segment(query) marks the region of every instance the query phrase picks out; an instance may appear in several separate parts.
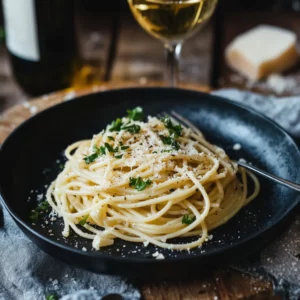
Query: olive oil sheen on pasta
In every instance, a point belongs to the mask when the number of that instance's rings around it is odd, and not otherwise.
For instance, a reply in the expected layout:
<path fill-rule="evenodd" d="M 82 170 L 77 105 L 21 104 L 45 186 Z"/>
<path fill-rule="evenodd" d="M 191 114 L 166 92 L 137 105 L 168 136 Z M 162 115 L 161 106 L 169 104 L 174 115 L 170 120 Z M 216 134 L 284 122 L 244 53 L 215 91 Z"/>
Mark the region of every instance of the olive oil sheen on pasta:
<path fill-rule="evenodd" d="M 150 34 L 166 42 L 179 42 L 184 40 L 200 28 L 211 16 L 214 11 L 217 4 L 217 0 L 183 0 L 179 1 L 169 0 L 128 0 L 129 4 L 134 16 L 143 28 Z"/>

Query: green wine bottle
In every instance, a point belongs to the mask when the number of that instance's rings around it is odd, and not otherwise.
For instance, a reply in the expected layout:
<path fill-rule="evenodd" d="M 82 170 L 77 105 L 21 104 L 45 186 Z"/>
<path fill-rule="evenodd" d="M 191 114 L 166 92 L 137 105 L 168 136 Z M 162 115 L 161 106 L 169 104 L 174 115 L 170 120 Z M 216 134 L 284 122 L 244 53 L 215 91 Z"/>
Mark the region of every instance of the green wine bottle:
<path fill-rule="evenodd" d="M 3 10 L 4 14 L 6 43 L 11 62 L 13 73 L 17 81 L 24 91 L 32 95 L 38 95 L 50 92 L 71 86 L 75 74 L 77 69 L 78 55 L 75 35 L 74 0 L 3 0 Z"/>

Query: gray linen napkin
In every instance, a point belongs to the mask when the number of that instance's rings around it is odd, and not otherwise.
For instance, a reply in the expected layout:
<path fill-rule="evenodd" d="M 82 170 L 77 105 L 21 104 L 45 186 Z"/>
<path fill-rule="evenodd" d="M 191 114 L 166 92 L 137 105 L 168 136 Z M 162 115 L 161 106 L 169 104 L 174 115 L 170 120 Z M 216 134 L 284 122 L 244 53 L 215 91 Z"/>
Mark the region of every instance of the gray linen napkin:
<path fill-rule="evenodd" d="M 74 268 L 54 259 L 45 253 L 36 246 L 23 234 L 4 208 L 3 217 L 0 206 L 0 219 L 4 217 L 4 222 L 0 223 L 0 300 L 44 300 L 47 295 L 58 295 L 64 300 L 99 300 L 103 297 L 110 294 L 118 294 L 122 296 L 124 300 L 136 300 L 140 299 L 140 293 L 132 284 L 125 279 L 120 277 L 101 275 Z"/>
<path fill-rule="evenodd" d="M 250 92 L 243 91 L 235 89 L 222 89 L 212 93 L 216 95 L 245 104 L 255 109 L 261 113 L 264 114 L 280 125 L 293 136 L 299 138 L 300 136 L 300 96 L 286 97 L 279 98 L 272 96 L 266 96 L 257 94 Z"/>
<path fill-rule="evenodd" d="M 242 262 L 231 267 L 252 275 L 270 279 L 273 281 L 275 289 L 282 299 L 287 299 L 296 300 L 300 299 L 300 207 L 298 207 L 294 215 L 292 216 L 293 220 L 288 229 L 262 251 Z M 242 91 L 234 89 L 224 89 L 214 92 L 213 94 L 245 104 L 264 114 L 279 124 L 293 136 L 299 139 L 300 135 L 300 96 L 287 97 L 283 98 L 278 98 L 270 96 L 264 96 L 249 92 Z"/>

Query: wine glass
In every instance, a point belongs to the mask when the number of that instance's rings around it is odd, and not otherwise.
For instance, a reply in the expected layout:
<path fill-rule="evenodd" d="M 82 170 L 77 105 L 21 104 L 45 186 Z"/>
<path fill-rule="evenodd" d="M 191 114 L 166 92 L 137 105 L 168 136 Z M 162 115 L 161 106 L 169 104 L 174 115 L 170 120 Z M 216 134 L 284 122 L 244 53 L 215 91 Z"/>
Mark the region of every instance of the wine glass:
<path fill-rule="evenodd" d="M 180 56 L 182 45 L 184 41 L 200 29 L 211 17 L 216 7 L 218 0 L 128 0 L 130 8 L 135 18 L 144 30 L 156 38 L 162 41 L 166 50 L 168 76 L 172 87 L 176 87 L 179 82 L 178 64 Z"/>

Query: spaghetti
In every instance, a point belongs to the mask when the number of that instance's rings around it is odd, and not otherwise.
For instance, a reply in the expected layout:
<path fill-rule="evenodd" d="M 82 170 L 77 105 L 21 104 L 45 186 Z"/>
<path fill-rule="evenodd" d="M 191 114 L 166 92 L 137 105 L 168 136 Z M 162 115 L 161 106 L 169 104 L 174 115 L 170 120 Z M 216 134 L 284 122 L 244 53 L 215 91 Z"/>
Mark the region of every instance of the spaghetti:
<path fill-rule="evenodd" d="M 149 116 L 147 122 L 142 122 L 142 109 L 138 107 L 130 112 L 128 116 L 117 120 L 90 140 L 79 141 L 69 146 L 65 151 L 67 161 L 64 169 L 50 186 L 47 193 L 47 201 L 64 221 L 63 236 L 68 237 L 71 229 L 81 237 L 92 240 L 93 247 L 97 250 L 104 246 L 112 245 L 115 238 L 137 243 L 150 243 L 162 248 L 182 250 L 201 246 L 208 238 L 209 231 L 227 222 L 245 205 L 258 195 L 260 187 L 258 180 L 253 174 L 237 167 L 228 157 L 222 149 L 210 144 L 199 131 L 194 131 L 178 124 L 169 118 L 160 119 Z M 184 243 L 174 243 L 171 239 L 181 237 L 195 237 Z M 254 192 L 248 196 L 247 181 L 249 177 L 254 183 Z"/>

